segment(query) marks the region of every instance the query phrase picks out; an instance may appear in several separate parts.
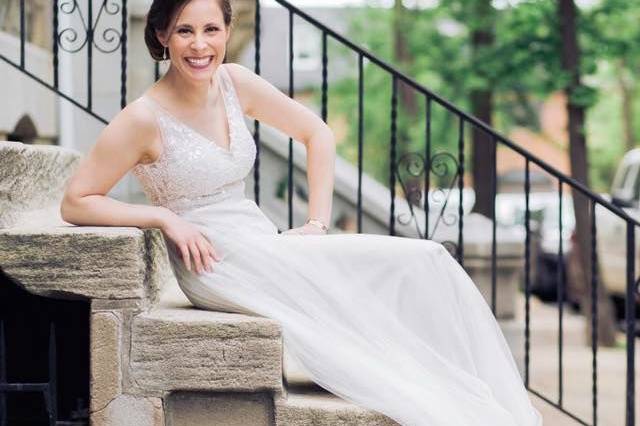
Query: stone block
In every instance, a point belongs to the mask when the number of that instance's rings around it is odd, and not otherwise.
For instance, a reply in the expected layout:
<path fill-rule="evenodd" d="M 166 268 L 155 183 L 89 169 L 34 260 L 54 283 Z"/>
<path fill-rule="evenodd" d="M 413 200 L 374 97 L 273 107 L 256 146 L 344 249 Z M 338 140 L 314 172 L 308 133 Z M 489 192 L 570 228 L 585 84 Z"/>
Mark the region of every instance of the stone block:
<path fill-rule="evenodd" d="M 162 399 L 153 397 L 142 397 L 130 395 L 120 395 L 100 411 L 91 413 L 90 421 L 92 426 L 164 426 L 165 424 Z"/>
<path fill-rule="evenodd" d="M 516 310 L 515 306 L 518 289 L 523 267 L 523 260 L 520 258 L 508 258 L 504 257 L 497 259 L 496 265 L 496 318 L 501 319 L 507 319 L 514 318 Z M 492 271 L 491 258 L 465 258 L 464 268 L 478 288 L 489 306 L 491 306 L 492 280 Z"/>
<path fill-rule="evenodd" d="M 63 298 L 116 299 L 145 299 L 151 304 L 157 299 L 162 282 L 171 272 L 162 259 L 166 254 L 162 233 L 156 229 L 143 231 L 137 228 L 125 227 L 105 227 L 49 226 L 36 224 L 31 226 L 9 228 L 0 230 L 0 262 L 5 272 L 16 280 L 29 292 L 46 297 Z"/>
<path fill-rule="evenodd" d="M 121 319 L 116 312 L 93 312 L 91 316 L 90 333 L 90 412 L 97 412 L 102 410 L 122 392 L 121 337 Z"/>
<path fill-rule="evenodd" d="M 166 410 L 165 417 L 167 426 L 205 426 L 209 425 L 240 426 L 272 426 L 273 410 L 273 401 L 271 395 L 260 393 L 229 393 L 223 394 L 188 392 L 175 392 L 166 397 Z"/>
<path fill-rule="evenodd" d="M 0 143 L 0 213 L 0 229 L 12 226 L 19 221 L 22 215 L 28 212 L 59 205 L 63 195 L 66 182 L 79 163 L 81 156 L 79 152 L 55 146 L 37 145 L 30 145 L 17 142 L 4 142 Z"/>
<path fill-rule="evenodd" d="M 193 309 L 159 309 L 134 317 L 132 328 L 129 374 L 139 393 L 154 394 L 176 390 L 223 391 L 248 392 L 266 390 L 280 391 L 282 384 L 282 344 L 280 327 L 277 322 L 266 318 Z"/>
<path fill-rule="evenodd" d="M 276 426 L 306 426 L 310 425 L 319 426 L 398 426 L 398 423 L 379 413 L 353 404 L 326 392 L 311 392 L 296 394 L 290 393 L 286 399 L 276 399 L 275 410 Z"/>

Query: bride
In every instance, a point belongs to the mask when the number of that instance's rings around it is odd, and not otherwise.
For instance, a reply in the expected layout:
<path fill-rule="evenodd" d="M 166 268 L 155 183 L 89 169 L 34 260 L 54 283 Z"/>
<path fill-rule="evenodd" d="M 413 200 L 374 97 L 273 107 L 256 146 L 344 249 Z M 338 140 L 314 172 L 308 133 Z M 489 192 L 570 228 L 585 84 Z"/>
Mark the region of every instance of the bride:
<path fill-rule="evenodd" d="M 154 0 L 148 13 L 144 39 L 154 60 L 171 60 L 167 73 L 141 96 L 123 109 L 107 126 L 68 183 L 60 211 L 65 221 L 81 225 L 131 226 L 161 229 L 168 247 L 171 264 L 183 293 L 199 308 L 262 315 L 279 321 L 289 351 L 319 385 L 354 403 L 376 410 L 404 425 L 435 426 L 540 426 L 543 419 L 531 404 L 501 330 L 481 294 L 462 268 L 438 242 L 369 234 L 327 234 L 331 210 L 335 151 L 334 134 L 320 118 L 249 70 L 237 64 L 222 64 L 233 18 L 229 0 Z M 304 225 L 281 233 L 252 200 L 245 198 L 245 178 L 253 166 L 256 154 L 255 143 L 243 119 L 245 114 L 279 129 L 305 145 L 308 155 L 309 217 Z M 104 196 L 130 170 L 139 180 L 152 205 L 131 205 Z"/>

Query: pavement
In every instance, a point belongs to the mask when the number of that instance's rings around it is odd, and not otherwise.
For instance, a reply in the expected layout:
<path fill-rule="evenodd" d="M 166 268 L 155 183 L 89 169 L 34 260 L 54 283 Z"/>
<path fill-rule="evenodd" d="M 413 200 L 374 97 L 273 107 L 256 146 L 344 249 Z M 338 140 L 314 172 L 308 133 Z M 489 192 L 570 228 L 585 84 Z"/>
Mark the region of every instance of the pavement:
<path fill-rule="evenodd" d="M 564 309 L 563 322 L 563 408 L 589 425 L 593 425 L 592 392 L 592 350 L 588 342 L 585 318 L 572 312 L 568 307 Z M 529 387 L 555 403 L 559 397 L 558 311 L 557 304 L 544 304 L 536 298 L 531 298 L 531 341 L 530 352 Z M 597 358 L 597 425 L 602 426 L 625 426 L 626 370 L 626 358 L 625 337 L 623 333 L 619 333 L 617 346 L 613 348 L 598 347 Z M 532 401 L 542 414 L 545 426 L 561 426 L 578 425 L 578 422 L 540 398 L 530 393 Z M 640 424 L 640 348 L 637 337 L 635 346 L 636 416 L 636 424 Z M 519 293 L 517 317 L 524 325 L 524 296 Z"/>

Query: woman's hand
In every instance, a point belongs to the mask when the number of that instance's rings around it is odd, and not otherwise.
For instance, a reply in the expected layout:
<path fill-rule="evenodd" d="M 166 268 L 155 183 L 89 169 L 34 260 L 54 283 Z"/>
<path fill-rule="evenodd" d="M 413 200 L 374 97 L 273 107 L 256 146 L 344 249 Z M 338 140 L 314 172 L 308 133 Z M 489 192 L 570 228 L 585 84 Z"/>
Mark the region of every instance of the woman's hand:
<path fill-rule="evenodd" d="M 202 274 L 204 267 L 211 273 L 213 270 L 213 262 L 221 260 L 213 246 L 205 236 L 193 225 L 172 212 L 163 217 L 161 229 L 166 236 L 176 247 L 177 254 L 181 255 L 187 269 L 191 272 L 191 262 L 193 261 L 196 270 L 198 274 Z"/>
<path fill-rule="evenodd" d="M 282 232 L 281 234 L 300 235 L 325 235 L 327 232 L 318 227 L 312 224 L 308 223 L 305 225 Z"/>

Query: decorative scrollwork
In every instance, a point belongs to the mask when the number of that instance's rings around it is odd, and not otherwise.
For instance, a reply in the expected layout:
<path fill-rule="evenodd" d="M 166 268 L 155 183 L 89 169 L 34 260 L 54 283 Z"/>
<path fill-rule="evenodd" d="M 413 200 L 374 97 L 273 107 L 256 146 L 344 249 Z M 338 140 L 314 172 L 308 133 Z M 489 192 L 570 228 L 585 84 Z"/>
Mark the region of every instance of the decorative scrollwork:
<path fill-rule="evenodd" d="M 122 41 L 122 33 L 115 28 L 109 27 L 102 31 L 102 40 L 107 43 L 107 47 L 103 47 L 97 43 L 96 39 L 93 40 L 95 48 L 104 53 L 112 53 L 120 48 Z M 100 18 L 103 12 L 110 16 L 114 16 L 119 14 L 121 10 L 121 5 L 112 0 L 104 0 L 98 14 L 93 28 L 94 32 L 100 22 Z"/>
<path fill-rule="evenodd" d="M 60 0 L 59 9 L 62 13 L 69 15 L 77 14 L 82 25 L 83 29 L 83 36 L 80 36 L 77 29 L 71 27 L 63 29 L 58 33 L 58 43 L 61 49 L 69 53 L 76 53 L 83 49 L 89 42 L 97 49 L 101 52 L 106 54 L 114 52 L 121 47 L 122 39 L 122 33 L 117 29 L 113 27 L 107 27 L 100 31 L 96 31 L 103 15 L 115 16 L 121 13 L 122 5 L 113 0 L 104 0 L 101 5 L 94 22 L 88 23 L 83 14 L 81 9 L 78 4 L 77 0 Z M 100 34 L 100 38 L 94 36 Z"/>
<path fill-rule="evenodd" d="M 447 226 L 455 226 L 459 219 L 457 214 L 447 209 L 452 190 L 458 181 L 459 177 L 459 169 L 457 160 L 453 155 L 447 152 L 440 152 L 433 155 L 427 164 L 422 154 L 412 152 L 402 155 L 396 166 L 396 175 L 400 184 L 409 208 L 409 212 L 400 213 L 395 217 L 398 223 L 405 226 L 413 224 L 419 237 L 432 239 L 440 222 Z M 423 232 L 416 216 L 414 206 L 420 206 L 426 191 L 429 198 L 428 202 L 433 205 L 441 205 L 433 229 L 428 236 L 428 229 Z M 420 183 L 426 171 L 435 176 L 437 185 L 431 193 L 421 187 Z M 447 249 L 453 253 L 457 250 L 457 244 L 447 240 Z"/>

